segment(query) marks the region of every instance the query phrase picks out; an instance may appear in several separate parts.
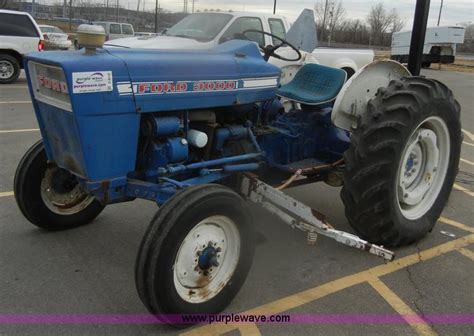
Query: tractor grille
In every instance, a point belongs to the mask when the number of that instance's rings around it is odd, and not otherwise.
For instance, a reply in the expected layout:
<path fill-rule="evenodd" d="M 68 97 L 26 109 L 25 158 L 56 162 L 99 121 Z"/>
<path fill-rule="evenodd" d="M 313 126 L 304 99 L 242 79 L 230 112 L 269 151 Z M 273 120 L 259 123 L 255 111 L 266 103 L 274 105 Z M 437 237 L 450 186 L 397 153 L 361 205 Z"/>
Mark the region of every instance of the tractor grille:
<path fill-rule="evenodd" d="M 34 97 L 37 100 L 70 112 L 72 112 L 70 97 L 68 92 L 68 88 L 64 72 L 61 68 L 30 61 L 29 60 L 28 65 L 32 87 L 33 87 Z"/>
<path fill-rule="evenodd" d="M 29 82 L 31 83 L 37 119 L 41 129 L 44 143 L 48 154 L 48 159 L 54 162 L 59 166 L 81 176 L 85 176 L 86 172 L 77 124 L 73 113 L 65 75 L 61 68 L 30 61 L 28 61 L 28 68 Z"/>

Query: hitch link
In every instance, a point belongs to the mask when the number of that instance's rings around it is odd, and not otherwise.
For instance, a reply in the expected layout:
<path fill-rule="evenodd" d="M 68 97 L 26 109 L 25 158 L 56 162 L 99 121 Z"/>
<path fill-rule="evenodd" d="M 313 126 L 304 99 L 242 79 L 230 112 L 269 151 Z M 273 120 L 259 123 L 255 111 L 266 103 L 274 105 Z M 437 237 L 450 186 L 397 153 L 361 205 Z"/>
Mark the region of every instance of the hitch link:
<path fill-rule="evenodd" d="M 370 243 L 353 234 L 335 229 L 326 222 L 322 215 L 317 212 L 310 207 L 296 200 L 290 196 L 275 188 L 249 175 L 242 175 L 241 190 L 242 194 L 254 203 L 258 204 L 281 219 L 292 227 L 300 229 L 308 234 L 308 243 L 315 244 L 317 233 L 333 239 L 340 243 L 368 252 L 389 261 L 394 260 L 394 252 L 388 250 L 381 246 Z"/>

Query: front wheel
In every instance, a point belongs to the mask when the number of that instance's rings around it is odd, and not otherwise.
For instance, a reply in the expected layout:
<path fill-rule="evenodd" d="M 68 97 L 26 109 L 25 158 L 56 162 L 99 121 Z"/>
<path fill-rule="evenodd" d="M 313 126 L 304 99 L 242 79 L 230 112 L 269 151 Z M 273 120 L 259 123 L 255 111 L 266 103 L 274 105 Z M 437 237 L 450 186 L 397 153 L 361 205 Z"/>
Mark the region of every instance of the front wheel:
<path fill-rule="evenodd" d="M 352 134 L 351 145 L 344 155 L 346 166 L 344 173 L 344 185 L 341 195 L 349 223 L 358 233 L 373 243 L 395 246 L 408 244 L 421 238 L 432 229 L 447 201 L 456 176 L 460 157 L 461 137 L 460 108 L 449 89 L 439 81 L 418 77 L 410 77 L 397 81 L 392 81 L 387 88 L 379 89 L 375 98 L 369 101 L 367 113 L 362 117 L 357 128 Z"/>
<path fill-rule="evenodd" d="M 103 210 L 104 206 L 92 196 L 85 192 L 75 176 L 66 170 L 56 167 L 48 167 L 46 154 L 43 142 L 40 140 L 30 148 L 21 160 L 16 171 L 14 181 L 14 193 L 16 201 L 23 215 L 34 225 L 47 230 L 63 230 L 89 223 Z"/>
<path fill-rule="evenodd" d="M 20 64 L 16 58 L 10 55 L 6 54 L 0 54 L 0 84 L 7 84 L 12 83 L 17 80 L 20 74 L 21 70 Z"/>
<path fill-rule="evenodd" d="M 242 198 L 230 189 L 217 185 L 201 185 L 184 190 L 173 197 L 160 208 L 151 223 L 142 241 L 137 258 L 135 273 L 137 289 L 142 301 L 151 313 L 172 314 L 211 314 L 220 312 L 230 303 L 242 286 L 248 274 L 254 254 L 254 236 L 249 215 Z M 172 324 L 180 324 L 175 321 L 166 321 Z"/>

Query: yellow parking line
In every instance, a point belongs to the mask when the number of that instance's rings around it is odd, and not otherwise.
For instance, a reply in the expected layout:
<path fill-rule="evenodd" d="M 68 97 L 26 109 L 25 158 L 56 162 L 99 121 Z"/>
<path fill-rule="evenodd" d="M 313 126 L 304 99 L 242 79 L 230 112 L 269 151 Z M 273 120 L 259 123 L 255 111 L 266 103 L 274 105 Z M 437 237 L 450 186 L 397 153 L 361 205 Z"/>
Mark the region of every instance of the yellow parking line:
<path fill-rule="evenodd" d="M 456 184 L 454 184 L 453 187 L 455 189 L 463 192 L 468 195 L 472 197 L 474 197 L 474 192 L 460 185 Z"/>
<path fill-rule="evenodd" d="M 0 192 L 0 197 L 2 197 L 13 196 L 14 194 L 14 192 L 12 191 L 8 191 L 10 192 Z"/>
<path fill-rule="evenodd" d="M 458 222 L 444 217 L 440 217 L 438 220 L 438 221 L 455 227 L 468 232 L 474 233 L 474 227 L 471 227 L 469 226 Z"/>
<path fill-rule="evenodd" d="M 460 161 L 470 165 L 473 165 L 474 167 L 474 162 L 468 160 L 463 158 L 460 158 Z"/>
<path fill-rule="evenodd" d="M 353 286 L 394 272 L 404 268 L 439 256 L 444 254 L 461 248 L 474 242 L 474 234 L 471 234 L 448 242 L 396 260 L 387 264 L 380 265 L 367 270 L 356 273 L 289 296 L 260 306 L 247 311 L 243 314 L 278 314 L 298 307 L 339 291 Z M 225 333 L 236 329 L 236 326 L 221 324 L 213 324 L 204 326 L 182 333 L 183 336 L 200 335 L 206 334 L 215 335 Z"/>
<path fill-rule="evenodd" d="M 235 328 L 238 329 L 239 329 L 240 333 L 241 336 L 261 336 L 261 333 L 258 327 L 255 323 L 250 323 L 252 324 L 241 324 L 237 326 L 236 324 Z"/>
<path fill-rule="evenodd" d="M 0 134 L 3 133 L 9 133 L 26 132 L 32 132 L 39 131 L 39 129 L 17 129 L 15 130 L 0 130 Z"/>
<path fill-rule="evenodd" d="M 378 278 L 372 278 L 374 279 L 367 281 L 397 313 L 403 317 L 405 315 L 413 316 L 417 315 L 403 300 L 384 283 Z M 433 336 L 438 334 L 429 326 L 429 324 L 424 321 L 417 322 L 406 320 L 411 327 L 416 330 L 419 335 L 428 336 Z"/>
<path fill-rule="evenodd" d="M 4 89 L 18 89 L 22 88 L 20 89 L 28 88 L 28 86 L 26 85 L 11 85 L 7 86 L 3 85 L 2 87 L 2 91 Z"/>
<path fill-rule="evenodd" d="M 31 103 L 31 100 L 27 100 L 29 101 L 4 101 L 0 102 L 0 104 L 24 104 Z"/>
<path fill-rule="evenodd" d="M 458 250 L 458 252 L 469 258 L 473 261 L 474 261 L 474 252 L 471 251 L 471 250 L 464 248 L 462 248 Z"/>
<path fill-rule="evenodd" d="M 463 144 L 471 146 L 474 146 L 474 143 L 470 143 L 465 141 L 463 141 Z"/>
<path fill-rule="evenodd" d="M 462 132 L 472 141 L 474 141 L 474 134 L 464 129 L 462 129 Z"/>

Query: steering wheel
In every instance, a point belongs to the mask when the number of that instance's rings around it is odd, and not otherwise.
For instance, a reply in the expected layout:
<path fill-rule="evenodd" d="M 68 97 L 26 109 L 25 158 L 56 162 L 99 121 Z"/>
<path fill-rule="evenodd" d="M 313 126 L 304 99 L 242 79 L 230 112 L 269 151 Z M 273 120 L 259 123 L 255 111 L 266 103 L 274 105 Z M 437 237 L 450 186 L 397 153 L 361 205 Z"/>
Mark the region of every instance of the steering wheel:
<path fill-rule="evenodd" d="M 300 60 L 302 56 L 299 50 L 294 46 L 287 41 L 273 34 L 264 31 L 251 29 L 243 32 L 242 33 L 247 39 L 252 40 L 246 35 L 249 33 L 260 33 L 272 37 L 272 39 L 276 39 L 282 42 L 278 45 L 274 46 L 270 45 L 263 47 L 259 45 L 260 50 L 264 53 L 264 57 L 265 61 L 268 61 L 270 57 L 274 57 L 281 60 L 290 62 L 294 62 Z M 293 59 L 286 58 L 274 52 L 284 45 L 286 45 L 293 49 L 297 54 L 297 58 Z"/>

